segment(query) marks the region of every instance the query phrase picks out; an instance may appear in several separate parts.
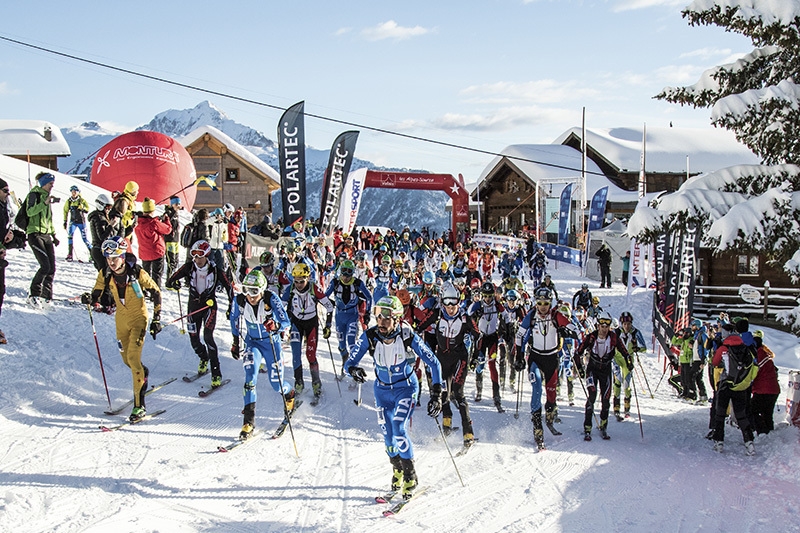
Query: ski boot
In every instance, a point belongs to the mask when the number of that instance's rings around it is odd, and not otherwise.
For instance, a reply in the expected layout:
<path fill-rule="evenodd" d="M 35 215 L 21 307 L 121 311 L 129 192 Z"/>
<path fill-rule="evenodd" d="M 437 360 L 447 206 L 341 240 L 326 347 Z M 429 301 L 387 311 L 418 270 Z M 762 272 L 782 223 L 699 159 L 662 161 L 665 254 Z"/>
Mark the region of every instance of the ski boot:
<path fill-rule="evenodd" d="M 66 261 L 68 262 L 72 262 L 73 260 L 73 246 L 72 244 L 68 244 L 68 253 L 66 257 Z"/>
<path fill-rule="evenodd" d="M 452 417 L 443 417 L 442 426 L 444 436 L 446 437 L 450 435 L 452 431 Z"/>
<path fill-rule="evenodd" d="M 132 411 L 129 417 L 129 422 L 136 422 L 142 419 L 146 414 L 146 408 L 143 406 L 135 406 Z"/>
<path fill-rule="evenodd" d="M 209 364 L 208 360 L 205 360 L 201 359 L 198 365 L 198 369 L 197 372 L 199 375 L 203 375 L 207 373 L 209 369 Z"/>
<path fill-rule="evenodd" d="M 550 409 L 546 411 L 545 420 L 546 418 L 546 425 L 551 433 L 556 437 L 563 434 L 554 427 L 554 422 L 556 417 L 556 413 L 555 408 Z"/>
<path fill-rule="evenodd" d="M 604 440 L 608 440 L 611 438 L 610 437 L 607 432 L 607 425 L 608 421 L 606 420 L 601 420 L 600 423 L 599 431 L 602 439 Z"/>
<path fill-rule="evenodd" d="M 476 389 L 475 402 L 480 402 L 482 399 L 483 377 L 482 373 L 476 375 L 475 381 Z"/>
<path fill-rule="evenodd" d="M 321 396 L 321 382 L 317 382 L 312 384 L 312 388 L 313 394 L 315 400 L 318 401 Z"/>
<path fill-rule="evenodd" d="M 296 381 L 294 386 L 294 390 L 296 394 L 301 394 L 304 390 L 304 382 L 300 381 Z"/>
<path fill-rule="evenodd" d="M 412 498 L 414 490 L 418 487 L 418 481 L 414 466 L 413 459 L 408 459 L 400 458 L 403 472 L 403 479 L 402 492 L 403 498 L 407 500 Z"/>
<path fill-rule="evenodd" d="M 244 416 L 242 429 L 239 435 L 239 440 L 246 440 L 252 436 L 255 428 L 254 426 L 255 410 L 255 402 L 245 405 L 242 413 Z"/>
<path fill-rule="evenodd" d="M 749 456 L 753 456 L 755 455 L 755 451 L 754 442 L 751 440 L 744 443 L 745 449 L 745 454 Z"/>
<path fill-rule="evenodd" d="M 295 409 L 295 401 L 296 393 L 293 388 L 290 392 L 284 395 L 285 414 L 287 417 L 291 415 Z"/>
<path fill-rule="evenodd" d="M 533 431 L 534 439 L 536 443 L 539 450 L 543 450 L 546 449 L 543 439 L 543 432 L 541 412 L 539 409 L 539 411 L 532 413 L 531 419 L 533 424 Z"/>
<path fill-rule="evenodd" d="M 589 426 L 584 426 L 584 440 L 586 441 L 590 441 L 592 440 L 591 433 L 592 429 L 591 425 L 587 425 Z"/>
<path fill-rule="evenodd" d="M 400 456 L 398 455 L 389 458 L 393 468 L 393 474 L 391 484 L 391 491 L 398 492 L 402 489 L 403 479 L 403 468 Z"/>
<path fill-rule="evenodd" d="M 463 445 L 465 449 L 471 447 L 474 443 L 474 435 L 471 433 L 465 433 L 463 437 Z"/>
<path fill-rule="evenodd" d="M 222 384 L 222 377 L 220 376 L 214 376 L 212 377 L 211 386 L 213 388 L 217 388 L 221 386 Z"/>
<path fill-rule="evenodd" d="M 723 441 L 714 441 L 713 451 L 720 453 L 723 453 L 724 443 Z"/>

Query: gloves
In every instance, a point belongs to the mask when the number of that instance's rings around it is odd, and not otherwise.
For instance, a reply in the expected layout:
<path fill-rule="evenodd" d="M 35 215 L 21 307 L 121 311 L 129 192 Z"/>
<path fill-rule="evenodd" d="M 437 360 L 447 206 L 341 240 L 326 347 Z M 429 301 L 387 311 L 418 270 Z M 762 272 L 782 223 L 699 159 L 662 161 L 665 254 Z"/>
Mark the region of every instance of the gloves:
<path fill-rule="evenodd" d="M 525 371 L 527 364 L 524 355 L 522 351 L 519 352 L 514 361 L 514 367 L 515 371 L 520 372 Z"/>
<path fill-rule="evenodd" d="M 357 366 L 353 366 L 348 371 L 351 377 L 358 383 L 365 383 L 366 379 L 366 372 L 362 368 Z"/>
<path fill-rule="evenodd" d="M 581 367 L 577 369 L 578 374 L 581 379 L 585 379 L 586 376 L 585 369 Z"/>
<path fill-rule="evenodd" d="M 263 324 L 266 330 L 271 333 L 276 331 L 279 329 L 277 323 L 273 320 L 271 319 L 267 319 Z"/>
<path fill-rule="evenodd" d="M 239 360 L 240 356 L 241 356 L 240 351 L 239 336 L 235 337 L 234 338 L 231 348 L 231 353 L 232 357 L 236 360 Z"/>
<path fill-rule="evenodd" d="M 631 372 L 634 370 L 634 365 L 633 358 L 629 356 L 626 360 L 628 370 Z"/>
<path fill-rule="evenodd" d="M 154 340 L 155 340 L 158 333 L 162 331 L 162 326 L 160 322 L 160 318 L 159 315 L 154 315 L 154 317 L 150 324 L 149 331 Z"/>
<path fill-rule="evenodd" d="M 226 319 L 229 320 L 230 320 L 231 310 L 231 306 L 229 301 L 229 305 L 227 309 L 226 310 Z"/>
<path fill-rule="evenodd" d="M 179 280 L 176 280 L 167 287 L 169 288 L 178 291 L 180 290 L 181 286 L 181 284 Z"/>
<path fill-rule="evenodd" d="M 52 238 L 55 247 L 59 246 L 60 242 L 54 234 Z"/>
<path fill-rule="evenodd" d="M 472 371 L 476 369 L 478 362 L 478 356 L 474 356 L 470 359 L 469 364 L 469 371 L 470 369 Z"/>
<path fill-rule="evenodd" d="M 65 219 L 63 226 L 66 231 L 67 228 L 67 223 Z"/>
<path fill-rule="evenodd" d="M 91 293 L 87 292 L 86 292 L 81 295 L 80 300 L 83 305 L 91 305 L 92 303 L 92 297 Z"/>
<path fill-rule="evenodd" d="M 329 325 L 326 325 L 323 329 L 323 339 L 329 339 L 331 335 L 331 329 Z"/>
<path fill-rule="evenodd" d="M 558 332 L 561 337 L 566 338 L 577 339 L 578 337 L 575 332 L 568 328 L 564 326 L 558 328 Z"/>
<path fill-rule="evenodd" d="M 441 384 L 433 384 L 431 388 L 431 397 L 429 401 L 427 411 L 429 416 L 436 418 L 440 412 L 442 408 L 441 397 Z"/>

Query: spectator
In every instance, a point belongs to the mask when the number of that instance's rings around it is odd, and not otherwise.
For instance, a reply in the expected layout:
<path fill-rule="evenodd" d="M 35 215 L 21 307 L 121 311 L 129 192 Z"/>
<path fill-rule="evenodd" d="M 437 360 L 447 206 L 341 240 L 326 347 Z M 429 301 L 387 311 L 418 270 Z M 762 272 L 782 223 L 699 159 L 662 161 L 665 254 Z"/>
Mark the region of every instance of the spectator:
<path fill-rule="evenodd" d="M 605 288 L 603 287 L 611 288 L 611 264 L 612 260 L 611 255 L 611 251 L 605 242 L 603 243 L 595 254 L 598 258 L 598 262 L 601 274 L 601 283 L 600 288 Z"/>
<path fill-rule="evenodd" d="M 52 300 L 52 286 L 56 268 L 55 247 L 60 243 L 56 237 L 52 217 L 51 204 L 60 200 L 50 195 L 54 185 L 55 177 L 52 173 L 40 172 L 36 177 L 37 185 L 32 188 L 27 197 L 22 208 L 26 210 L 29 222 L 26 229 L 28 241 L 40 267 L 35 274 L 31 282 L 28 302 L 33 308 L 41 309 L 43 303 L 50 304 Z"/>
<path fill-rule="evenodd" d="M 176 196 L 172 196 L 169 200 L 169 205 L 165 207 L 165 216 L 169 221 L 172 228 L 171 232 L 164 237 L 166 249 L 167 278 L 171 277 L 178 266 L 179 258 L 179 242 L 180 228 L 178 212 L 183 209 L 181 203 L 180 198 Z"/>
<path fill-rule="evenodd" d="M 149 198 L 145 198 L 142 204 L 142 213 L 138 218 L 138 222 L 135 228 L 135 232 L 139 248 L 139 256 L 142 261 L 142 268 L 152 279 L 160 290 L 163 273 L 164 257 L 166 252 L 165 235 L 170 234 L 173 228 L 166 214 L 159 218 L 153 216 L 155 209 L 155 202 Z"/>

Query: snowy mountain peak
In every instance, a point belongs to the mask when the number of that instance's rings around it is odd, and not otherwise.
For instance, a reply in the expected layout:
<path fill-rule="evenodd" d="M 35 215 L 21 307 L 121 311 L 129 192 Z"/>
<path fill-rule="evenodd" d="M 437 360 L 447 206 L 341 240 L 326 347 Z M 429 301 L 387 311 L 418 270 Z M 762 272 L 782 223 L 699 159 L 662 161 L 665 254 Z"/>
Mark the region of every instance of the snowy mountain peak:
<path fill-rule="evenodd" d="M 267 150 L 274 147 L 275 143 L 260 132 L 247 126 L 238 123 L 234 121 L 212 103 L 208 101 L 202 101 L 193 108 L 181 110 L 172 109 L 158 114 L 148 123 L 137 129 L 157 131 L 174 138 L 178 138 L 186 135 L 198 127 L 205 125 L 213 126 L 229 136 L 244 146 L 253 146 Z"/>

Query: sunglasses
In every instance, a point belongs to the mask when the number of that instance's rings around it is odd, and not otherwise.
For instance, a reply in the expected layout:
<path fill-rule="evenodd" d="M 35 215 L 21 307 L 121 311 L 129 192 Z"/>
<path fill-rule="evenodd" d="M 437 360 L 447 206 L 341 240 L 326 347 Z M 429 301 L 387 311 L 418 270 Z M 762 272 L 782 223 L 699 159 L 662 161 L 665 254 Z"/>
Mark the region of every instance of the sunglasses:
<path fill-rule="evenodd" d="M 294 279 L 295 283 L 303 283 L 308 281 L 308 278 L 306 277 L 297 277 L 295 278 Z"/>
<path fill-rule="evenodd" d="M 458 305 L 459 301 L 457 298 L 447 298 L 443 299 L 443 305 L 446 306 L 454 306 Z"/>
<path fill-rule="evenodd" d="M 242 288 L 244 295 L 251 296 L 257 296 L 261 293 L 261 289 L 259 287 L 251 286 L 246 286 Z"/>
<path fill-rule="evenodd" d="M 2 191 L 3 192 L 6 194 L 9 194 L 10 192 L 11 191 L 7 188 L 3 188 Z"/>
<path fill-rule="evenodd" d="M 612 321 L 607 319 L 599 319 L 598 322 L 599 325 L 606 326 L 610 326 L 612 323 Z"/>

